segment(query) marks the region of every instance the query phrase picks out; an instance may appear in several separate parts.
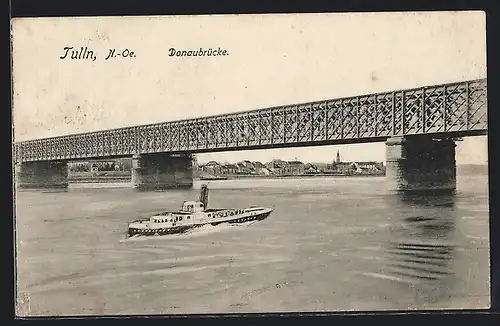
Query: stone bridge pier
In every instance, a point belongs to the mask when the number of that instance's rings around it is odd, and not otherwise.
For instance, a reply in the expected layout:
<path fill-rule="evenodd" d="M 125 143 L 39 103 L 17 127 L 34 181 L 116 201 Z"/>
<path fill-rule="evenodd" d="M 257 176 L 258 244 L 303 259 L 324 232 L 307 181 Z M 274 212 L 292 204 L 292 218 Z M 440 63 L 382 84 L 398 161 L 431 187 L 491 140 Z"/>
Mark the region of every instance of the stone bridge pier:
<path fill-rule="evenodd" d="M 142 154 L 133 156 L 132 161 L 132 183 L 135 189 L 142 190 L 163 190 L 175 188 L 191 188 L 193 185 L 193 159 L 191 153 L 176 154 L 158 153 L 152 154 Z"/>
<path fill-rule="evenodd" d="M 35 162 L 29 162 L 17 163 L 15 166 L 15 183 L 18 188 L 38 189 L 43 188 L 68 188 L 68 166 L 67 161 L 37 161 Z"/>
<path fill-rule="evenodd" d="M 456 177 L 455 142 L 453 139 L 444 137 L 433 137 L 425 135 L 419 136 L 396 137 L 390 138 L 386 141 L 386 180 L 389 191 L 448 191 L 453 192 L 456 188 Z"/>

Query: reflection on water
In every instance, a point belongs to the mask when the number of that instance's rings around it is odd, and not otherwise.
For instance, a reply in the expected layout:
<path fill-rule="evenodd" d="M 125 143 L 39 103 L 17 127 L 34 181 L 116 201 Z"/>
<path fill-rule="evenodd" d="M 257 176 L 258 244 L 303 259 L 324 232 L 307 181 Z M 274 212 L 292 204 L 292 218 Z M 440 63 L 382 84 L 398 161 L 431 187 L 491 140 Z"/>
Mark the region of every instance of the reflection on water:
<path fill-rule="evenodd" d="M 386 252 L 388 256 L 387 264 L 387 270 L 389 274 L 393 275 L 401 281 L 409 284 L 414 288 L 417 298 L 429 302 L 434 302 L 447 295 L 447 289 L 451 287 L 454 280 L 453 262 L 456 244 L 454 237 L 456 216 L 455 203 L 456 193 L 447 193 L 411 192 L 396 195 L 394 206 L 396 207 L 395 213 L 399 215 L 400 221 L 392 231 L 392 236 L 386 247 Z"/>

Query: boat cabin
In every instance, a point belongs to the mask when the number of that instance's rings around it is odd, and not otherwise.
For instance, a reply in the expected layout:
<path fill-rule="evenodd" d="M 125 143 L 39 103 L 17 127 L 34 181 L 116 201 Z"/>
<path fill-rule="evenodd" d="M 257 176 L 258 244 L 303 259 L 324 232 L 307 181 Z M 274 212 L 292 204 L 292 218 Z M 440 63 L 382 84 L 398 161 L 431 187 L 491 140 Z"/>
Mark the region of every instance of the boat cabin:
<path fill-rule="evenodd" d="M 202 202 L 196 201 L 184 201 L 181 211 L 184 212 L 194 213 L 199 212 L 204 212 L 205 210 L 204 204 Z"/>

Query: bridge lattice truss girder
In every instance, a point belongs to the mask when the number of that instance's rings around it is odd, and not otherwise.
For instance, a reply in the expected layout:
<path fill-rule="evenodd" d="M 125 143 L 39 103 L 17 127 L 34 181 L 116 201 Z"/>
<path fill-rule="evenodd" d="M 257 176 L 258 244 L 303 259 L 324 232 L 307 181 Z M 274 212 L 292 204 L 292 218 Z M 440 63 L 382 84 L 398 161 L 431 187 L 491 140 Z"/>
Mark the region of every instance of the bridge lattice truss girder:
<path fill-rule="evenodd" d="M 217 150 L 263 148 L 285 146 L 315 145 L 398 136 L 425 134 L 464 134 L 478 132 L 487 132 L 487 84 L 485 79 L 426 87 L 292 105 L 194 119 L 131 127 L 21 142 L 15 144 L 14 149 L 16 162 L 47 160 L 64 160 L 119 156 L 128 156 L 136 154 L 163 152 L 199 152 Z"/>

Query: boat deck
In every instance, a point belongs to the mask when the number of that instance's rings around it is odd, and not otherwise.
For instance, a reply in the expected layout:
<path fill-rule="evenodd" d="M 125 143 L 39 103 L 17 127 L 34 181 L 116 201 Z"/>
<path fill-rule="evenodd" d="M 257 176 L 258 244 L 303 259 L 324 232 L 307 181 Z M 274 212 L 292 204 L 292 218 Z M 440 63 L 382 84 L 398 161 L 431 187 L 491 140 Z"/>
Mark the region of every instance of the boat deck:
<path fill-rule="evenodd" d="M 167 212 L 163 212 L 154 214 L 156 216 L 163 216 L 171 214 L 184 215 L 188 215 L 193 214 L 192 212 L 180 211 L 165 211 Z M 210 208 L 212 209 L 208 209 L 204 210 L 204 212 L 209 213 L 217 212 L 226 210 L 230 210 L 231 209 L 223 208 Z"/>

